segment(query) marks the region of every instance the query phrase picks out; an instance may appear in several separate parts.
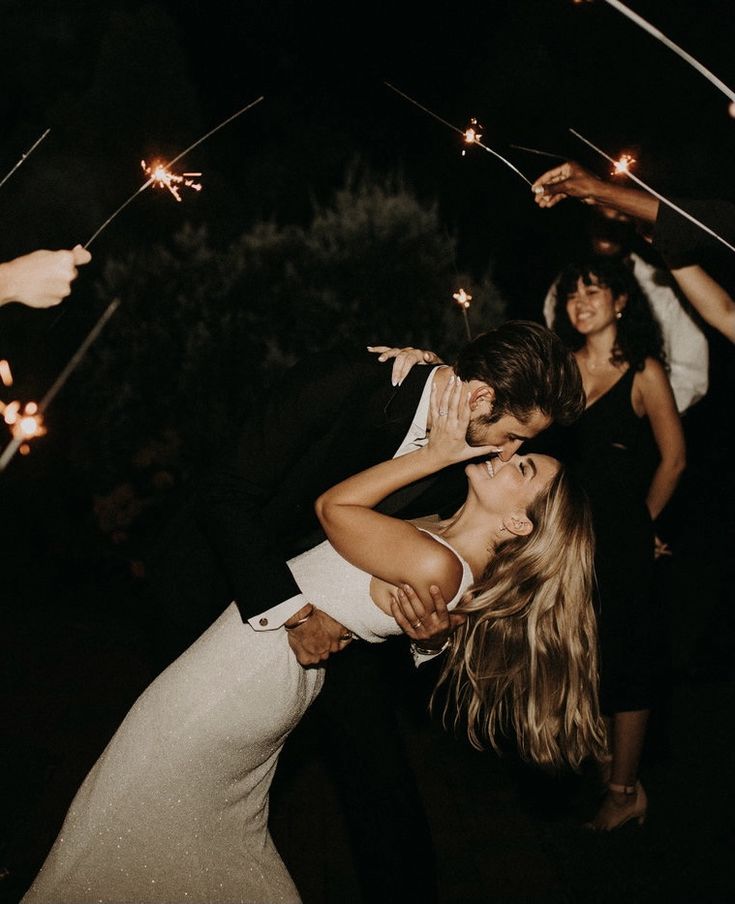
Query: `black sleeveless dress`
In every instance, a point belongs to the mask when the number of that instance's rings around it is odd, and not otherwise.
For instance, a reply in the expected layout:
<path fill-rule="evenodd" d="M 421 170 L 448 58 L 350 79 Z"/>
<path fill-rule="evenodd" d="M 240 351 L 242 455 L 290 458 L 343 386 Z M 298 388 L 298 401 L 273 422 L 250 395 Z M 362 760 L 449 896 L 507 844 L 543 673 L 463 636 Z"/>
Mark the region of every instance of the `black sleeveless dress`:
<path fill-rule="evenodd" d="M 663 668 L 661 630 L 653 594 L 654 528 L 644 500 L 657 462 L 657 452 L 648 419 L 638 417 L 632 405 L 631 396 L 635 371 L 630 367 L 608 391 L 589 406 L 578 421 L 566 428 L 555 429 L 543 449 L 567 462 L 579 476 L 590 498 L 596 535 L 596 572 L 599 595 L 598 628 L 601 658 L 601 706 L 605 714 L 650 708 L 655 702 Z"/>

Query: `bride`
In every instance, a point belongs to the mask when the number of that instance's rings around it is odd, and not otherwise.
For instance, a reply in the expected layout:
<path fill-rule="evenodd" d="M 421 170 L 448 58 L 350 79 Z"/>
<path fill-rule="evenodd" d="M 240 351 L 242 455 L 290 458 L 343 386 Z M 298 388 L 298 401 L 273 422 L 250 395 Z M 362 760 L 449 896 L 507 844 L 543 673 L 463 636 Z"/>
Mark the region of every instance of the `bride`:
<path fill-rule="evenodd" d="M 596 631 L 592 600 L 592 533 L 586 503 L 556 460 L 540 455 L 476 459 L 490 450 L 466 445 L 469 410 L 467 385 L 452 377 L 443 391 L 431 393 L 431 433 L 426 447 L 367 469 L 325 492 L 316 504 L 328 541 L 288 562 L 292 572 L 312 603 L 289 628 L 296 631 L 317 606 L 345 626 L 340 647 L 356 639 L 375 643 L 402 630 L 421 640 L 423 626 L 442 616 L 429 588 L 467 617 L 451 638 L 441 680 L 448 688 L 447 702 L 466 723 L 469 739 L 478 746 L 512 730 L 522 755 L 541 764 L 579 763 L 603 748 L 603 731 L 597 707 Z M 206 904 L 297 902 L 300 897 L 267 831 L 269 789 L 283 742 L 322 688 L 324 668 L 301 668 L 289 646 L 287 629 L 258 633 L 241 620 L 235 603 L 141 695 L 77 792 L 55 844 L 22 903 Z M 397 489 L 456 462 L 469 460 L 467 501 L 452 518 L 421 526 L 375 512 L 372 507 Z"/>

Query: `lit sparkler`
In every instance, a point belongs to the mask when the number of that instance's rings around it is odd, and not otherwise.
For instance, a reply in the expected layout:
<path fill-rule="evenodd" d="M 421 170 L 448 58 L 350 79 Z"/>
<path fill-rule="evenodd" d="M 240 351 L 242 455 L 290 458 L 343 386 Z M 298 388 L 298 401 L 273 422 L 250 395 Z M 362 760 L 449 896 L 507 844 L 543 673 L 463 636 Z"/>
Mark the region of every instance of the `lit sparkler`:
<path fill-rule="evenodd" d="M 25 161 L 36 148 L 46 137 L 49 133 L 51 129 L 46 129 L 44 132 L 22 156 L 8 173 L 3 178 L 0 182 L 0 188 Z"/>
<path fill-rule="evenodd" d="M 176 198 L 176 193 L 171 189 L 174 181 L 170 168 L 196 147 L 202 143 L 213 134 L 262 101 L 265 97 L 261 96 L 248 104 L 214 127 L 166 164 L 154 164 L 153 173 L 161 173 L 160 181 L 153 175 L 116 209 L 98 228 L 82 247 L 88 248 L 99 235 L 136 197 L 156 182 L 172 191 Z M 183 174 L 187 176 L 200 174 Z M 176 178 L 185 178 L 177 176 Z"/>
<path fill-rule="evenodd" d="M 457 292 L 453 294 L 453 298 L 460 308 L 463 314 L 468 341 L 472 341 L 472 336 L 468 316 L 468 311 L 472 297 L 463 288 L 459 288 Z"/>
<path fill-rule="evenodd" d="M 611 175 L 617 175 L 621 174 L 630 175 L 630 167 L 635 164 L 636 160 L 631 154 L 622 154 L 620 158 L 614 162 L 613 170 L 611 171 Z"/>
<path fill-rule="evenodd" d="M 626 168 L 617 170 L 625 156 L 618 162 L 575 130 L 571 128 L 569 131 L 584 143 L 611 163 L 617 172 L 624 172 L 626 176 L 659 200 L 719 241 L 735 253 L 735 247 L 728 242 L 716 232 L 676 204 L 652 188 L 630 171 L 630 163 L 626 164 Z"/>
<path fill-rule="evenodd" d="M 21 411 L 20 403 L 16 401 L 6 405 L 3 414 L 5 423 L 10 426 L 13 438 L 21 443 L 45 434 L 46 430 L 38 404 L 32 401 L 27 403 Z"/>
<path fill-rule="evenodd" d="M 706 78 L 730 100 L 729 112 L 731 116 L 735 116 L 735 92 L 692 56 L 667 37 L 664 33 L 629 8 L 619 0 L 603 0 L 608 4 L 628 18 L 671 50 Z"/>
<path fill-rule="evenodd" d="M 462 136 L 466 144 L 474 144 L 493 155 L 500 160 L 526 182 L 529 186 L 533 184 L 517 167 L 496 151 L 481 142 L 482 134 L 481 127 L 475 118 L 471 119 L 469 127 L 463 130 L 444 119 L 403 92 L 385 80 L 384 84 L 396 93 L 443 124 Z"/>
<path fill-rule="evenodd" d="M 14 401 L 4 408 L 4 420 L 11 426 L 12 438 L 0 456 L 0 472 L 5 469 L 17 451 L 27 454 L 22 448 L 29 440 L 42 435 L 46 432 L 43 422 L 43 415 L 54 398 L 80 363 L 104 326 L 120 304 L 119 299 L 115 299 L 108 306 L 65 367 L 38 404 L 30 402 L 20 412 L 20 403 Z M 7 420 L 10 412 L 11 421 Z"/>
<path fill-rule="evenodd" d="M 201 177 L 202 172 L 177 174 L 172 172 L 162 163 L 155 161 L 149 166 L 142 159 L 141 166 L 146 175 L 150 176 L 154 186 L 168 189 L 178 202 L 181 202 L 181 187 L 189 187 L 196 191 L 201 191 L 202 187 L 200 183 L 192 181 L 195 177 Z"/>

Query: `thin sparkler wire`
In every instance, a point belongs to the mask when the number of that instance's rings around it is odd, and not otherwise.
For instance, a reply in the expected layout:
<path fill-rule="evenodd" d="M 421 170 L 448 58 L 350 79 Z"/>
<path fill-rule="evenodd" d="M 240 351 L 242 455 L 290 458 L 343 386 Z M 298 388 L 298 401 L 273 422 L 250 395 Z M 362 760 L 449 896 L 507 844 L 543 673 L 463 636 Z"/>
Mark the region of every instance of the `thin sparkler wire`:
<path fill-rule="evenodd" d="M 397 88 L 388 81 L 384 81 L 384 84 L 396 93 L 438 121 L 466 138 L 466 131 L 461 129 L 453 124 L 444 119 L 414 99 Z M 474 139 L 466 143 L 476 145 L 489 153 L 494 155 L 520 176 L 529 186 L 533 183 L 509 161 L 493 149 L 483 144 L 478 139 Z"/>
<path fill-rule="evenodd" d="M 603 0 L 660 41 L 684 60 L 713 84 L 733 102 L 735 102 L 735 92 L 692 56 L 671 40 L 657 28 L 618 0 Z"/>
<path fill-rule="evenodd" d="M 519 169 L 499 153 L 475 139 L 471 143 L 475 144 L 487 152 L 492 154 L 502 161 L 526 182 L 529 186 L 533 185 L 532 181 L 525 176 Z"/>
<path fill-rule="evenodd" d="M 38 404 L 38 409 L 41 414 L 47 409 L 53 399 L 79 364 L 86 354 L 88 350 L 108 321 L 120 305 L 120 300 L 116 298 L 110 303 L 64 368 Z"/>
<path fill-rule="evenodd" d="M 538 155 L 555 159 L 566 160 L 566 156 L 534 148 L 532 148 L 515 144 L 509 144 L 510 147 Z"/>
<path fill-rule="evenodd" d="M 10 171 L 3 178 L 0 182 L 0 187 L 2 187 L 5 183 L 13 174 L 25 161 L 28 157 L 46 137 L 50 133 L 50 128 L 47 128 L 43 133 L 21 157 Z"/>
<path fill-rule="evenodd" d="M 403 92 L 387 81 L 384 81 L 384 84 L 396 93 L 435 119 L 464 137 L 465 132 L 424 106 L 414 99 Z"/>
<path fill-rule="evenodd" d="M 703 230 L 715 238 L 731 250 L 735 252 L 735 247 L 728 242 L 716 232 L 676 204 L 653 189 L 629 170 L 625 169 L 624 173 L 629 178 L 659 200 Z M 584 143 L 594 150 L 614 165 L 618 162 L 575 130 L 570 128 L 569 131 Z"/>
<path fill-rule="evenodd" d="M 96 339 L 103 328 L 119 306 L 120 300 L 115 298 L 108 306 L 80 345 L 78 349 L 51 386 L 38 405 L 38 413 L 43 414 L 72 373 L 78 366 L 86 354 L 89 348 Z M 0 456 L 0 473 L 6 468 L 24 441 L 24 438 L 12 437 Z"/>

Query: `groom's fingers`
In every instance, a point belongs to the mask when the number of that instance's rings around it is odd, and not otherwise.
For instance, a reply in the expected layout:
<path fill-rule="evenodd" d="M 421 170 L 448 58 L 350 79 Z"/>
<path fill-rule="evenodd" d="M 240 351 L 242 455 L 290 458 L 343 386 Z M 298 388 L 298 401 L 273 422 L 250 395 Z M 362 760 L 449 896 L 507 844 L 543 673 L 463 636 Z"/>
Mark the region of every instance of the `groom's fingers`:
<path fill-rule="evenodd" d="M 287 631 L 289 643 L 299 663 L 304 667 L 313 666 L 325 661 L 332 652 L 337 652 L 343 648 L 343 641 L 346 631 L 345 627 L 324 612 L 315 608 L 312 615 L 302 624 Z"/>

